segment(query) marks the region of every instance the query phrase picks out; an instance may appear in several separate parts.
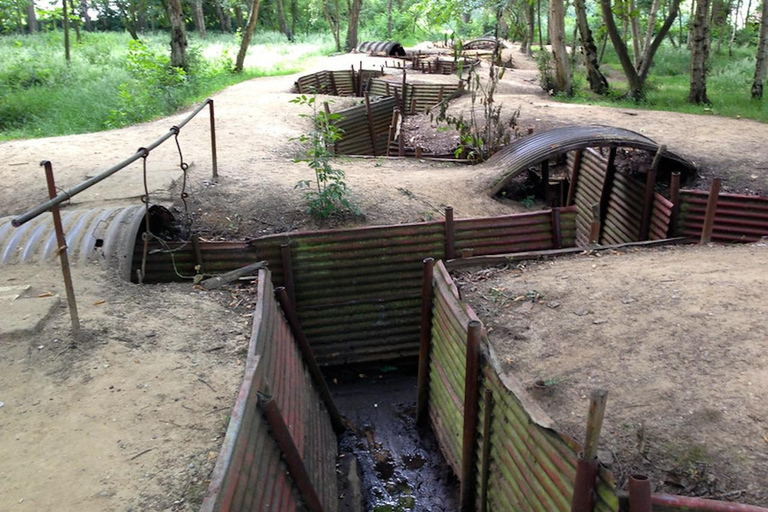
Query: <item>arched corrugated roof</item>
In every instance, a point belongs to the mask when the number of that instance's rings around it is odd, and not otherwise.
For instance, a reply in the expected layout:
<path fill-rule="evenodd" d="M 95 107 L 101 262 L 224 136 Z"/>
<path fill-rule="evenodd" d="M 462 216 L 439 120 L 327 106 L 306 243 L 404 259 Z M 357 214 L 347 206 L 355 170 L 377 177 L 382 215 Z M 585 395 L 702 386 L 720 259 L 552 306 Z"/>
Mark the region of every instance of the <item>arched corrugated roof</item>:
<path fill-rule="evenodd" d="M 498 168 L 501 174 L 492 180 L 488 190 L 489 195 L 494 195 L 519 173 L 548 159 L 575 150 L 590 147 L 626 147 L 645 150 L 655 154 L 660 145 L 644 135 L 622 128 L 607 126 L 567 126 L 538 133 L 515 140 L 496 153 L 482 165 L 486 168 Z M 685 173 L 686 169 L 689 175 L 695 174 L 696 168 L 694 163 L 668 150 L 663 153 L 662 158 L 677 163 Z"/>
<path fill-rule="evenodd" d="M 388 42 L 384 41 L 385 42 L 363 42 L 357 47 L 357 51 L 362 53 L 379 54 L 390 56 L 405 56 L 406 54 L 405 50 L 400 43 L 393 41 Z"/>

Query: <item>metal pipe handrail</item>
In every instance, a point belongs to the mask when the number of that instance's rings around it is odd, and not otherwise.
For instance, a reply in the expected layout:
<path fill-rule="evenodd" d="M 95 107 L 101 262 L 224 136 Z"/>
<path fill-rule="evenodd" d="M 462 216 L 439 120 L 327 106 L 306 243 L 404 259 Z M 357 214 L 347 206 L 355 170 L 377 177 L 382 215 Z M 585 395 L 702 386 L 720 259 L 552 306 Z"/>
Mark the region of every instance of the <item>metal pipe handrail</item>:
<path fill-rule="evenodd" d="M 191 113 L 180 123 L 171 128 L 168 132 L 156 140 L 148 146 L 144 148 L 140 148 L 130 157 L 110 168 L 100 174 L 93 177 L 41 204 L 24 214 L 12 220 L 12 226 L 18 227 L 26 223 L 40 215 L 98 183 L 148 154 L 177 133 L 182 128 L 204 108 L 208 105 L 213 103 L 212 99 L 208 98 Z"/>

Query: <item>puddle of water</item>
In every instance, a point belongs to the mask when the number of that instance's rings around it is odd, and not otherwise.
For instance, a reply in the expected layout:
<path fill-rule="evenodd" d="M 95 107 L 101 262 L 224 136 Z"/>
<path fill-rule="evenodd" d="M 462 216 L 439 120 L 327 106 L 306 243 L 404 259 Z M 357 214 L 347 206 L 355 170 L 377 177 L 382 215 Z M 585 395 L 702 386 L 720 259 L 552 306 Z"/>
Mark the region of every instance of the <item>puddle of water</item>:
<path fill-rule="evenodd" d="M 415 422 L 416 388 L 416 377 L 392 373 L 388 368 L 362 374 L 333 375 L 334 383 L 331 387 L 337 406 L 353 427 L 339 440 L 342 457 L 356 457 L 359 465 L 365 512 L 454 511 L 458 508 L 458 482 L 439 450 L 436 439 L 431 431 L 418 429 Z M 342 503 L 341 511 L 358 510 L 353 505 Z"/>

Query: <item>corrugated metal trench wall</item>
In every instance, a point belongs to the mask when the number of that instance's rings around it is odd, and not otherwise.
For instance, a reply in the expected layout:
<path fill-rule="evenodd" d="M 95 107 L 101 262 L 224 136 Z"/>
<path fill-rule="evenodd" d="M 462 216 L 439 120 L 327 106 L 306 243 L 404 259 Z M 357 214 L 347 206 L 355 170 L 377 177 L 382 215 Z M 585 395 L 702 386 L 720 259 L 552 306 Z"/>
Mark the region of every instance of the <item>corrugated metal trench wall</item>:
<path fill-rule="evenodd" d="M 731 243 L 736 242 L 755 242 L 768 235 L 768 197 L 720 193 L 718 198 L 712 235 L 712 241 Z M 705 211 L 709 196 L 709 191 L 695 190 L 682 190 L 681 195 L 681 206 L 679 228 L 680 234 L 699 239 L 703 228 Z"/>
<path fill-rule="evenodd" d="M 384 97 L 370 102 L 370 111 L 366 104 L 356 106 L 335 112 L 342 117 L 333 123 L 342 131 L 342 139 L 334 144 L 334 150 L 335 154 L 356 155 L 386 155 L 389 130 L 396 101 L 394 97 Z"/>
<path fill-rule="evenodd" d="M 245 377 L 232 413 L 229 427 L 200 512 L 293 511 L 304 509 L 300 495 L 283 462 L 279 448 L 272 436 L 268 424 L 257 405 L 259 392 L 273 396 L 326 511 L 333 512 L 338 510 L 336 470 L 337 443 L 325 405 L 312 384 L 310 376 L 300 352 L 278 305 L 275 300 L 269 271 L 261 270 L 259 274 L 258 300 L 254 314 L 253 334 L 246 363 Z"/>
<path fill-rule="evenodd" d="M 552 428 L 553 421 L 535 403 L 512 374 L 500 372 L 484 330 L 482 340 L 487 355 L 481 365 L 480 397 L 489 389 L 492 395 L 490 434 L 487 439 L 483 437 L 485 410 L 481 399 L 476 440 L 476 495 L 478 510 L 483 493 L 487 493 L 487 510 L 503 512 L 513 511 L 570 511 L 576 472 L 576 460 L 581 447 L 576 441 Z M 432 425 L 444 454 L 458 476 L 461 466 L 467 327 L 470 320 L 477 320 L 475 313 L 460 299 L 458 291 L 442 262 L 437 262 L 434 269 L 429 389 L 429 412 Z M 611 475 L 601 468 L 598 479 L 595 512 L 618 511 L 618 499 Z M 480 467 L 482 451 L 486 443 L 490 443 L 490 467 L 488 485 L 483 489 Z"/>

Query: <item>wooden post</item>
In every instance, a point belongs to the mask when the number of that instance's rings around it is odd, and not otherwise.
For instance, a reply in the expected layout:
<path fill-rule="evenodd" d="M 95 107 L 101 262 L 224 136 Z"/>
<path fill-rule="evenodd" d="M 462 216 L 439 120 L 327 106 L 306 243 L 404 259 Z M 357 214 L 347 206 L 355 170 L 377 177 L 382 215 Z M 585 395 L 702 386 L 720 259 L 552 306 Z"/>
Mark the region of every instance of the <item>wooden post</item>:
<path fill-rule="evenodd" d="M 471 320 L 468 325 L 466 353 L 465 388 L 464 398 L 462 452 L 460 486 L 460 512 L 472 512 L 476 509 L 474 499 L 476 489 L 474 456 L 476 444 L 476 435 L 479 397 L 479 350 L 481 331 L 481 323 L 476 320 Z"/>
<path fill-rule="evenodd" d="M 483 443 L 481 461 L 481 485 L 480 512 L 486 512 L 488 500 L 488 486 L 490 465 L 491 439 L 491 427 L 493 404 L 492 393 L 488 388 L 484 392 L 484 399 L 483 437 Z"/>
<path fill-rule="evenodd" d="M 600 210 L 599 219 L 602 231 L 607 214 L 610 197 L 612 192 L 615 179 L 616 167 L 614 166 L 617 149 L 616 147 L 611 147 L 609 151 L 608 162 L 606 168 L 606 174 L 601 195 L 600 204 Z"/>
<path fill-rule="evenodd" d="M 386 156 L 391 156 L 391 146 L 395 136 L 397 123 L 398 119 L 398 111 L 395 109 L 393 112 L 391 123 L 389 127 L 388 139 L 387 144 L 386 152 Z"/>
<path fill-rule="evenodd" d="M 338 434 L 342 433 L 346 428 L 341 416 L 336 406 L 327 383 L 324 377 L 311 347 L 301 327 L 297 312 L 294 305 L 291 301 L 285 287 L 278 287 L 274 291 L 276 297 L 282 309 L 298 347 L 302 355 L 314 384 L 325 404 L 327 409 L 335 432 Z"/>
<path fill-rule="evenodd" d="M 212 171 L 212 181 L 218 181 L 218 176 L 217 152 L 215 123 L 214 100 L 212 99 L 208 99 L 209 109 L 209 120 L 211 140 Z"/>
<path fill-rule="evenodd" d="M 680 207 L 680 195 L 681 177 L 680 172 L 675 172 L 671 174 L 670 193 L 670 200 L 672 203 L 672 211 L 670 217 L 670 221 L 667 236 L 670 237 L 676 236 L 677 232 L 678 232 L 677 225 L 679 217 Z"/>
<path fill-rule="evenodd" d="M 421 146 L 417 146 L 415 149 L 415 156 L 417 159 L 422 157 L 423 149 Z"/>
<path fill-rule="evenodd" d="M 341 95 L 338 90 L 335 81 L 334 72 L 329 70 L 328 74 L 329 74 L 330 83 L 332 91 L 334 95 L 341 96 Z"/>
<path fill-rule="evenodd" d="M 456 258 L 455 245 L 455 235 L 454 212 L 452 206 L 445 206 L 445 258 L 448 260 Z"/>
<path fill-rule="evenodd" d="M 541 162 L 541 192 L 547 205 L 549 205 L 549 199 L 550 201 L 549 192 L 549 163 L 547 158 Z"/>
<path fill-rule="evenodd" d="M 281 245 L 281 259 L 283 270 L 283 282 L 292 304 L 296 304 L 295 290 L 292 263 L 292 252 L 289 244 L 287 243 Z"/>
<path fill-rule="evenodd" d="M 554 249 L 558 249 L 562 248 L 561 216 L 560 209 L 556 207 L 551 210 L 551 220 L 553 236 L 553 243 Z"/>
<path fill-rule="evenodd" d="M 369 93 L 365 92 L 364 94 L 368 124 L 369 134 L 371 141 L 372 150 L 373 156 L 378 156 L 376 145 L 376 140 L 374 123 L 370 100 Z"/>
<path fill-rule="evenodd" d="M 258 398 L 258 406 L 263 413 L 270 427 L 272 435 L 282 454 L 289 473 L 296 484 L 303 498 L 308 509 L 312 512 L 323 512 L 324 508 L 312 483 L 310 476 L 292 437 L 289 429 L 273 397 L 269 394 L 259 393 Z"/>
<path fill-rule="evenodd" d="M 571 180 L 569 185 L 567 199 L 564 206 L 568 206 L 572 205 L 575 198 L 575 193 L 581 170 L 581 163 L 583 154 L 583 150 L 580 149 L 575 152 L 573 169 L 571 175 Z"/>
<path fill-rule="evenodd" d="M 590 232 L 589 239 L 589 244 L 591 245 L 600 243 L 599 242 L 601 228 L 600 215 L 600 204 L 595 202 L 592 206 L 592 215 L 593 215 Z"/>
<path fill-rule="evenodd" d="M 316 73 L 314 76 L 315 78 L 316 94 L 322 94 L 322 86 L 319 77 L 320 73 Z"/>
<path fill-rule="evenodd" d="M 417 409 L 416 413 L 417 423 L 422 426 L 426 424 L 428 416 L 429 384 L 429 368 L 431 345 L 432 311 L 432 306 L 434 293 L 433 288 L 434 258 L 427 258 L 423 260 L 424 268 L 422 290 L 420 342 L 417 385 Z"/>
<path fill-rule="evenodd" d="M 417 103 L 417 101 L 415 97 L 412 97 L 410 103 L 410 114 L 412 115 L 416 113 Z"/>
<path fill-rule="evenodd" d="M 359 65 L 358 86 L 358 96 L 363 96 L 363 69 L 362 62 L 361 60 Z"/>
<path fill-rule="evenodd" d="M 641 224 L 638 241 L 647 240 L 649 235 L 652 211 L 653 207 L 657 174 L 662 154 L 666 151 L 666 145 L 660 145 L 655 155 L 650 169 L 647 174 L 644 197 L 643 210 L 641 220 Z"/>
<path fill-rule="evenodd" d="M 594 505 L 594 491 L 598 469 L 597 451 L 607 398 L 607 391 L 601 390 L 595 390 L 591 396 L 584 450 L 577 460 L 577 471 L 574 486 L 574 491 L 571 508 L 571 512 L 592 512 Z"/>
<path fill-rule="evenodd" d="M 77 340 L 80 336 L 81 328 L 68 257 L 66 238 L 63 229 L 59 207 L 60 206 L 56 205 L 50 208 L 53 220 L 54 228 L 58 247 L 57 254 L 60 260 L 68 305 L 71 321 L 73 337 Z M 55 198 L 57 195 L 51 161 L 41 161 L 41 166 L 43 166 L 45 171 L 48 192 L 51 199 Z"/>
<path fill-rule="evenodd" d="M 700 243 L 705 244 L 710 242 L 714 226 L 716 212 L 719 193 L 721 185 L 721 178 L 714 178 L 711 185 L 707 204 L 705 216 Z"/>

